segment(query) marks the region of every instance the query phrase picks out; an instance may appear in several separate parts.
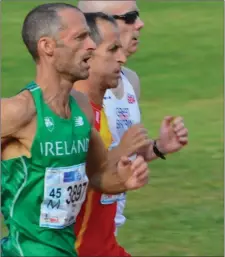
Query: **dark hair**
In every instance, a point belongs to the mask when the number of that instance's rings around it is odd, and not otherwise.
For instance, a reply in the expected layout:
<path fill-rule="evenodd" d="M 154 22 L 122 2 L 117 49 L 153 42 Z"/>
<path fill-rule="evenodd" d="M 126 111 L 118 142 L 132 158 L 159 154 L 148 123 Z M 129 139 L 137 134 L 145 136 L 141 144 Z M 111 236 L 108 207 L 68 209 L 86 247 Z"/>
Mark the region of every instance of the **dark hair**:
<path fill-rule="evenodd" d="M 117 25 L 116 21 L 113 17 L 102 12 L 95 12 L 91 13 L 84 13 L 87 23 L 90 29 L 90 35 L 92 39 L 97 45 L 101 43 L 102 42 L 102 38 L 99 31 L 97 24 L 97 21 L 101 20 L 110 22 L 111 23 L 115 26 L 117 27 Z"/>
<path fill-rule="evenodd" d="M 22 35 L 23 41 L 35 61 L 39 58 L 37 50 L 37 44 L 39 39 L 44 36 L 48 36 L 56 38 L 59 30 L 63 28 L 63 25 L 60 18 L 58 14 L 59 11 L 65 9 L 69 9 L 71 8 L 80 11 L 77 7 L 69 4 L 63 3 L 49 3 L 47 4 L 43 4 L 36 7 L 29 12 L 25 18 L 22 29 Z"/>

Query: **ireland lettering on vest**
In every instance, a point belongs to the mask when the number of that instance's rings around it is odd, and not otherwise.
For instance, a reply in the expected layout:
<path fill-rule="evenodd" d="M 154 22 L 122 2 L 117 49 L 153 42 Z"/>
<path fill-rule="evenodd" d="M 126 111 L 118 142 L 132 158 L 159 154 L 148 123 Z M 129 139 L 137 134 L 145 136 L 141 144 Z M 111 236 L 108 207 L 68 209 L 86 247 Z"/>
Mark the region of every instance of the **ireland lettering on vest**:
<path fill-rule="evenodd" d="M 65 141 L 45 142 L 40 142 L 40 149 L 41 155 L 46 156 L 61 156 L 78 154 L 82 153 L 86 153 L 88 151 L 89 143 L 89 139 L 87 138 L 85 138 L 81 140 L 77 140 Z"/>

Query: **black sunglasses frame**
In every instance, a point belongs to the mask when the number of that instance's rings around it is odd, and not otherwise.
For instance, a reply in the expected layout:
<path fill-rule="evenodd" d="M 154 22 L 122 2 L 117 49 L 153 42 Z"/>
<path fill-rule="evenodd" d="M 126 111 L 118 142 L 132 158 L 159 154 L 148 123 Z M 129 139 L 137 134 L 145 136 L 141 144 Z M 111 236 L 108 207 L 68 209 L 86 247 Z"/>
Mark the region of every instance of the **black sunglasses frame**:
<path fill-rule="evenodd" d="M 139 12 L 137 11 L 133 11 L 126 13 L 122 15 L 113 15 L 111 16 L 115 19 L 125 20 L 123 21 L 127 24 L 134 24 L 136 20 L 139 16 Z"/>

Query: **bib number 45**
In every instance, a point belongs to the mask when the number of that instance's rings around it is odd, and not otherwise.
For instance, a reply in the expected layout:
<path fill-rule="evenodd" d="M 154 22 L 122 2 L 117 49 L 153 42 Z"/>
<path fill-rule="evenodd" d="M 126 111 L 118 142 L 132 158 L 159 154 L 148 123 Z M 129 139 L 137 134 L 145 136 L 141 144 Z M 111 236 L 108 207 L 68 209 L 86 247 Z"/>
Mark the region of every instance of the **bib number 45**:
<path fill-rule="evenodd" d="M 60 198 L 61 196 L 61 192 L 62 188 L 53 188 L 50 192 L 49 196 L 51 196 L 53 198 Z"/>

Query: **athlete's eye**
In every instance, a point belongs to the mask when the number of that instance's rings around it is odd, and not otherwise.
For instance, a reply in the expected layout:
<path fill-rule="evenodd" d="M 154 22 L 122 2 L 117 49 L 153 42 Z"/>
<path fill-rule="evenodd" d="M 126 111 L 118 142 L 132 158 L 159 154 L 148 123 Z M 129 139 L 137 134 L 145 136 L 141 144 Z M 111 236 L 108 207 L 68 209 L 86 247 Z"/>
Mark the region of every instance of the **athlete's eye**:
<path fill-rule="evenodd" d="M 118 45 L 114 45 L 114 46 L 110 48 L 111 53 L 112 52 L 116 52 L 118 50 L 119 46 Z"/>
<path fill-rule="evenodd" d="M 82 33 L 79 35 L 75 37 L 75 39 L 82 40 L 86 39 L 89 35 L 90 37 L 90 33 L 89 32 L 85 32 L 83 33 Z"/>

